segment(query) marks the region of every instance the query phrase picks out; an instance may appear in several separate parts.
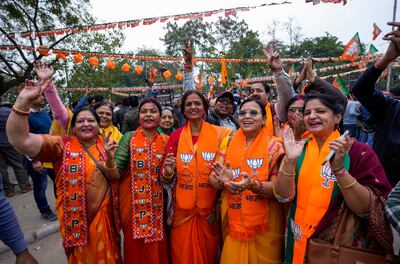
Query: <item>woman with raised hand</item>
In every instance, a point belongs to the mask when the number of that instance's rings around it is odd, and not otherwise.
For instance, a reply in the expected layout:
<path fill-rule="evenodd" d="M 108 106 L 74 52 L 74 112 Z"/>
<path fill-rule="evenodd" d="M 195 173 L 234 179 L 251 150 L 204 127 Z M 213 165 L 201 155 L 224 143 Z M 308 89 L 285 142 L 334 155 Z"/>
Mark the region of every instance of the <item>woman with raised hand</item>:
<path fill-rule="evenodd" d="M 139 128 L 135 131 L 125 133 L 119 144 L 115 157 L 116 166 L 121 174 L 121 179 L 119 187 L 119 204 L 121 224 L 124 235 L 124 259 L 125 263 L 168 263 L 168 254 L 167 239 L 165 229 L 164 202 L 163 188 L 160 179 L 160 169 L 163 162 L 168 136 L 161 134 L 156 130 L 160 122 L 161 106 L 154 98 L 147 98 L 142 100 L 139 106 Z"/>
<path fill-rule="evenodd" d="M 174 263 L 216 263 L 220 238 L 220 225 L 217 216 L 217 192 L 210 183 L 209 177 L 212 165 L 225 149 L 228 140 L 231 133 L 231 129 L 212 125 L 204 121 L 203 116 L 208 112 L 208 103 L 204 96 L 195 90 L 190 90 L 185 92 L 182 99 L 181 110 L 188 122 L 181 128 L 172 133 L 167 145 L 168 154 L 165 160 L 162 175 L 164 180 L 168 182 L 176 180 L 173 205 L 174 215 L 172 220 L 171 239 L 171 258 Z"/>
<path fill-rule="evenodd" d="M 211 175 L 210 180 L 214 187 L 219 190 L 224 190 L 222 205 L 222 215 L 224 227 L 224 240 L 220 263 L 280 263 L 283 257 L 285 224 L 284 208 L 274 197 L 272 185 L 276 178 L 280 162 L 284 154 L 282 143 L 275 136 L 270 136 L 265 126 L 266 111 L 262 104 L 256 100 L 251 98 L 244 101 L 239 108 L 238 117 L 240 128 L 234 135 L 227 148 L 224 168 L 218 163 L 213 164 L 216 173 Z M 223 213 L 227 211 L 227 216 Z"/>
<path fill-rule="evenodd" d="M 307 96 L 304 103 L 304 121 L 306 128 L 312 135 L 310 139 L 305 141 L 296 141 L 291 129 L 287 128 L 284 135 L 285 157 L 279 170 L 277 179 L 273 185 L 273 190 L 278 201 L 291 203 L 287 225 L 287 238 L 284 263 L 303 263 L 306 257 L 307 245 L 310 238 L 318 238 L 329 242 L 333 241 L 341 217 L 347 208 L 359 217 L 359 225 L 351 235 L 350 245 L 367 245 L 367 249 L 378 246 L 388 254 L 392 253 L 391 229 L 387 227 L 384 217 L 383 203 L 391 189 L 382 166 L 374 152 L 366 145 L 348 137 L 341 137 L 338 129 L 343 113 L 343 107 L 330 96 L 319 94 Z M 335 154 L 329 161 L 325 160 L 332 149 Z M 373 237 L 379 243 L 371 243 Z"/>
<path fill-rule="evenodd" d="M 20 152 L 36 160 L 52 163 L 57 174 L 56 179 L 56 188 L 57 194 L 56 205 L 58 218 L 60 222 L 60 231 L 68 261 L 68 263 L 122 263 L 119 247 L 118 232 L 115 227 L 114 218 L 113 201 L 111 197 L 110 183 L 119 180 L 119 174 L 115 167 L 114 158 L 117 143 L 109 138 L 111 134 L 99 136 L 99 126 L 100 120 L 96 112 L 89 108 L 82 108 L 74 114 L 71 120 L 71 125 L 74 136 L 56 136 L 35 134 L 29 133 L 28 114 L 32 102 L 40 96 L 43 88 L 49 86 L 49 80 L 39 85 L 31 81 L 26 81 L 24 89 L 19 94 L 7 123 L 7 133 L 11 144 Z"/>

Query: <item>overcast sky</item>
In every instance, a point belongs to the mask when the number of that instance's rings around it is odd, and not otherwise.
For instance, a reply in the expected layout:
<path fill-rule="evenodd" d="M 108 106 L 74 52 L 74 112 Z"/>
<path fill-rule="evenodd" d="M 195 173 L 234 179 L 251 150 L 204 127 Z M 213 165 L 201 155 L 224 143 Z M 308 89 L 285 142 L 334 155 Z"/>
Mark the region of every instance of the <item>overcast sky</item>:
<path fill-rule="evenodd" d="M 287 21 L 288 17 L 293 17 L 296 25 L 301 26 L 304 37 L 313 37 L 320 36 L 327 32 L 338 37 L 343 43 L 347 43 L 355 33 L 359 32 L 361 41 L 368 44 L 372 42 L 372 30 L 374 21 L 384 32 L 388 32 L 392 29 L 385 23 L 392 20 L 393 14 L 393 0 L 348 0 L 348 4 L 344 6 L 337 4 L 320 4 L 315 6 L 302 0 L 292 0 L 292 5 L 269 6 L 252 9 L 248 12 L 238 12 L 238 17 L 248 23 L 250 28 L 259 32 L 261 40 L 265 42 L 268 40 L 267 27 L 274 19 L 280 22 Z M 274 2 L 261 0 L 249 1 L 227 0 L 170 0 L 166 1 L 108 0 L 91 0 L 93 15 L 98 18 L 100 22 L 109 22 L 129 20 L 151 17 L 212 10 L 223 8 L 231 8 L 243 6 L 252 6 Z M 140 26 L 124 30 L 126 39 L 123 51 L 129 50 L 133 51 L 143 46 L 164 51 L 163 43 L 160 39 L 165 33 L 163 27 L 167 24 L 158 22 L 149 26 Z M 381 40 L 382 34 L 372 43 L 383 53 L 387 46 L 386 42 Z M 287 35 L 282 30 L 278 36 L 282 40 L 287 41 Z M 205 18 L 206 21 L 215 21 L 215 15 L 214 18 Z M 183 24 L 186 20 L 180 20 L 178 24 Z M 400 22 L 399 11 L 396 16 Z"/>

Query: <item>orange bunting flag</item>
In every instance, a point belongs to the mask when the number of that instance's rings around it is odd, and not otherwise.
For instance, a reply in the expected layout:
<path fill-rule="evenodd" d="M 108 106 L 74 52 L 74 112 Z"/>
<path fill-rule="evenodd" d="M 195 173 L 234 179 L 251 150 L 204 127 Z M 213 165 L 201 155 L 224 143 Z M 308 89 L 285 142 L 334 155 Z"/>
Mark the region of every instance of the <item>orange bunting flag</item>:
<path fill-rule="evenodd" d="M 67 54 L 61 51 L 59 51 L 58 53 L 57 51 L 56 59 L 58 60 L 63 59 L 61 60 L 66 60 L 66 58 Z"/>
<path fill-rule="evenodd" d="M 114 70 L 115 68 L 116 62 L 110 60 L 108 61 L 107 62 L 107 66 L 106 64 L 107 69 Z"/>
<path fill-rule="evenodd" d="M 178 72 L 175 76 L 175 77 L 178 81 L 182 81 L 183 77 L 183 74 L 180 72 Z"/>
<path fill-rule="evenodd" d="M 143 68 L 141 66 L 137 65 L 137 67 L 136 65 L 134 70 L 137 75 L 139 75 L 143 72 Z"/>
<path fill-rule="evenodd" d="M 348 60 L 353 61 L 357 59 L 357 57 L 362 56 L 363 52 L 361 43 L 358 32 L 356 33 L 351 40 L 347 43 L 341 56 L 341 60 Z"/>
<path fill-rule="evenodd" d="M 98 61 L 97 57 L 90 57 L 88 63 L 89 61 L 89 64 L 93 67 L 97 67 L 99 64 L 99 59 Z"/>
<path fill-rule="evenodd" d="M 376 23 L 373 23 L 373 33 L 372 31 L 373 36 L 372 40 L 374 41 L 380 34 L 382 31 L 377 25 Z"/>
<path fill-rule="evenodd" d="M 151 67 L 149 70 L 149 75 L 150 75 L 149 79 L 152 83 L 153 81 L 154 83 L 155 79 L 157 73 L 157 69 L 155 67 Z"/>
<path fill-rule="evenodd" d="M 45 46 L 41 45 L 37 48 L 37 52 L 38 51 L 40 55 L 45 56 L 49 56 L 49 51 Z"/>
<path fill-rule="evenodd" d="M 207 83 L 214 83 L 216 79 L 212 76 L 209 76 L 207 81 L 209 82 Z"/>
<path fill-rule="evenodd" d="M 224 56 L 222 56 L 221 61 L 221 84 L 224 85 L 226 84 L 227 72 L 227 68 Z"/>
<path fill-rule="evenodd" d="M 74 58 L 75 63 L 79 64 L 80 63 L 83 61 L 83 55 L 80 53 L 76 54 L 75 54 L 73 58 Z"/>
<path fill-rule="evenodd" d="M 128 64 L 126 63 L 122 65 L 121 69 L 125 72 L 129 72 L 131 70 L 131 66 Z"/>
<path fill-rule="evenodd" d="M 200 73 L 200 74 L 197 79 L 198 81 L 197 85 L 197 89 L 201 94 L 202 90 L 202 86 L 203 76 L 202 74 L 204 73 Z"/>
<path fill-rule="evenodd" d="M 165 79 L 169 79 L 171 77 L 172 73 L 168 70 L 167 70 L 162 73 L 162 74 Z"/>

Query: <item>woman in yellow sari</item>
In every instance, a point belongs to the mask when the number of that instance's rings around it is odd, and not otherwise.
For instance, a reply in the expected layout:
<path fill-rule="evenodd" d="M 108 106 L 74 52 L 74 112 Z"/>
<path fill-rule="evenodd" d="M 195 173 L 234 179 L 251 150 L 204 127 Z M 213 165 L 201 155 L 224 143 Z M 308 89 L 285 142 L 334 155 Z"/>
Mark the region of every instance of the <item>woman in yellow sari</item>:
<path fill-rule="evenodd" d="M 94 110 L 87 108 L 83 108 L 76 112 L 71 119 L 71 125 L 74 136 L 57 136 L 34 134 L 29 133 L 28 115 L 31 102 L 40 96 L 42 88 L 47 86 L 46 82 L 41 86 L 31 81 L 26 81 L 25 86 L 17 98 L 7 123 L 7 132 L 10 143 L 20 152 L 39 161 L 52 162 L 56 173 L 56 186 L 57 196 L 56 205 L 58 218 L 60 222 L 60 231 L 68 261 L 68 263 L 122 263 L 119 247 L 118 233 L 115 227 L 111 194 L 110 182 L 119 180 L 119 175 L 114 162 L 114 155 L 118 143 L 109 139 L 110 135 L 102 137 L 98 135 L 100 119 Z"/>
<path fill-rule="evenodd" d="M 227 226 L 224 226 L 225 235 L 221 258 L 221 263 L 280 263 L 283 256 L 284 241 L 283 237 L 285 228 L 284 207 L 273 198 L 272 183 L 276 177 L 280 162 L 284 153 L 283 147 L 276 137 L 270 135 L 264 125 L 266 116 L 266 111 L 262 104 L 254 99 L 247 99 L 241 105 L 238 111 L 240 128 L 235 134 L 229 144 L 227 149 L 224 168 L 219 163 L 215 163 L 214 168 L 215 174 L 211 174 L 210 181 L 216 189 L 224 189 L 224 199 L 222 203 L 227 209 Z"/>

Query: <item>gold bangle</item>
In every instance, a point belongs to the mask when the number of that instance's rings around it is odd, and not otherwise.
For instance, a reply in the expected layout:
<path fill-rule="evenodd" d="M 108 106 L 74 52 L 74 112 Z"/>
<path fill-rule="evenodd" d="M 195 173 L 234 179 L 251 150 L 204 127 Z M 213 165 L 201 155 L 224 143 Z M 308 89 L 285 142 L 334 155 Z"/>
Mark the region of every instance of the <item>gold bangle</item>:
<path fill-rule="evenodd" d="M 19 109 L 14 106 L 12 106 L 12 111 L 17 114 L 23 116 L 29 116 L 30 111 L 29 113 L 29 111 L 24 111 Z"/>
<path fill-rule="evenodd" d="M 174 173 L 171 174 L 173 175 L 167 176 L 165 174 L 165 170 L 163 170 L 162 176 L 166 179 L 172 179 L 174 175 Z"/>
<path fill-rule="evenodd" d="M 281 172 L 284 176 L 292 178 L 295 177 L 296 173 L 288 173 L 283 170 L 283 168 L 280 168 L 279 172 Z"/>
<path fill-rule="evenodd" d="M 344 186 L 341 186 L 338 182 L 338 185 L 342 190 L 350 188 L 354 186 L 357 182 L 357 181 L 355 178 L 354 181 L 348 185 Z"/>
<path fill-rule="evenodd" d="M 114 166 L 111 168 L 110 168 L 105 165 L 104 164 L 104 168 L 108 170 L 112 170 L 116 169 L 116 165 L 114 162 Z"/>

